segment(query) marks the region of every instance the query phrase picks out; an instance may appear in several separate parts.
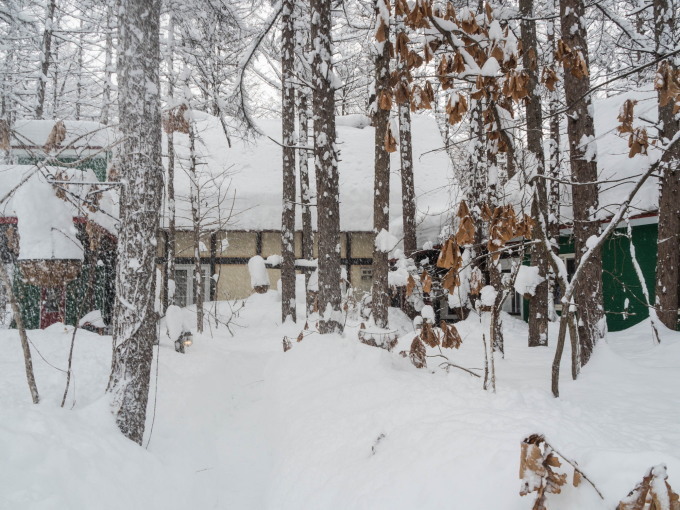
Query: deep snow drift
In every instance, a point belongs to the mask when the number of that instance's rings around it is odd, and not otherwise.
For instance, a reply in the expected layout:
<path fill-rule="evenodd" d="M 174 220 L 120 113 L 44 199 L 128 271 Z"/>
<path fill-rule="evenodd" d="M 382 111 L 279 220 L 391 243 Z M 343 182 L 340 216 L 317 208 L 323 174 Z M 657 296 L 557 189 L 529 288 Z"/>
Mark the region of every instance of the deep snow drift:
<path fill-rule="evenodd" d="M 225 302 L 208 306 L 225 324 L 214 323 L 183 355 L 175 353 L 169 338 L 162 337 L 157 374 L 154 366 L 147 427 L 148 450 L 136 446 L 117 433 L 103 397 L 111 356 L 111 339 L 80 330 L 75 338 L 74 383 L 63 410 L 59 408 L 63 391 L 71 329 L 58 324 L 44 331 L 30 331 L 34 362 L 42 404 L 31 406 L 17 332 L 0 329 L 0 410 L 0 509 L 9 509 L 323 509 L 531 509 L 533 497 L 520 497 L 519 460 L 521 439 L 532 433 L 543 433 L 560 452 L 575 461 L 604 494 L 603 502 L 589 485 L 563 487 L 562 494 L 548 496 L 549 509 L 612 509 L 654 464 L 667 463 L 671 486 L 680 489 L 680 334 L 664 330 L 661 345 L 653 345 L 648 321 L 602 341 L 577 382 L 570 381 L 566 350 L 560 399 L 552 398 L 549 389 L 553 348 L 527 348 L 527 324 L 505 315 L 506 359 L 496 357 L 497 393 L 482 390 L 482 380 L 455 368 L 447 372 L 437 367 L 444 358 L 428 357 L 428 369 L 417 370 L 397 352 L 408 348 L 414 335 L 410 321 L 393 309 L 390 324 L 404 336 L 392 354 L 357 342 L 358 321 L 349 318 L 345 335 L 324 337 L 307 331 L 302 342 L 295 342 L 303 324 L 280 324 L 277 292 L 249 297 L 243 308 Z M 481 334 L 488 326 L 475 315 L 457 326 L 464 342 L 460 350 L 443 352 L 455 363 L 472 369 L 484 366 Z M 282 337 L 291 337 L 293 348 L 284 354 Z"/>

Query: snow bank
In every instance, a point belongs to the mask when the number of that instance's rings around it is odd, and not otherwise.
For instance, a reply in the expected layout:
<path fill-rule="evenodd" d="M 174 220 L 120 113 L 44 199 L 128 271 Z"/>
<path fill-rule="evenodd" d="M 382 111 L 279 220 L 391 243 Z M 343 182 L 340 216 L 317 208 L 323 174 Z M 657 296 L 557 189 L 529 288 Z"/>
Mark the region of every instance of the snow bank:
<path fill-rule="evenodd" d="M 576 382 L 567 369 L 570 345 L 566 345 L 559 400 L 552 397 L 549 387 L 557 328 L 551 326 L 549 348 L 527 348 L 527 324 L 504 314 L 505 358 L 495 358 L 497 393 L 482 391 L 482 380 L 460 370 L 439 368 L 441 351 L 428 348 L 428 368 L 419 370 L 398 352 L 408 349 L 415 333 L 402 313 L 390 308 L 390 326 L 402 335 L 392 354 L 357 342 L 358 324 L 349 319 L 344 335 L 317 335 L 313 322 L 296 343 L 304 322 L 280 324 L 280 304 L 276 291 L 250 296 L 242 309 L 234 302 L 210 303 L 209 308 L 222 320 L 197 337 L 185 356 L 176 354 L 165 336 L 155 351 L 159 365 L 157 381 L 153 376 L 146 440 L 150 439 L 148 452 L 119 436 L 101 397 L 107 382 L 111 357 L 111 339 L 79 330 L 74 351 L 75 389 L 69 395 L 65 411 L 59 408 L 65 375 L 35 356 L 36 375 L 43 403 L 33 407 L 24 379 L 20 342 L 15 330 L 0 331 L 0 387 L 0 472 L 2 476 L 0 508 L 74 510 L 233 508 L 240 510 L 400 510 L 454 508 L 518 510 L 532 508 L 533 498 L 519 496 L 519 444 L 528 434 L 542 432 L 559 451 L 575 461 L 604 494 L 603 502 L 586 482 L 577 488 L 566 484 L 559 495 L 548 494 L 548 507 L 555 510 L 602 510 L 614 508 L 651 466 L 666 463 L 671 486 L 680 487 L 680 409 L 676 402 L 680 382 L 680 333 L 663 329 L 661 345 L 653 343 L 648 319 L 627 331 L 611 334 L 597 348 Z M 481 336 L 489 331 L 489 314 L 474 314 L 455 325 L 464 343 L 459 350 L 442 349 L 450 361 L 479 373 L 485 356 Z M 65 369 L 72 329 L 61 327 L 27 333 L 49 364 Z M 292 339 L 292 350 L 283 353 L 282 337 Z M 151 416 L 155 411 L 154 432 L 150 435 Z M 223 326 L 232 317 L 231 330 Z M 304 318 L 304 304 L 297 311 Z"/>

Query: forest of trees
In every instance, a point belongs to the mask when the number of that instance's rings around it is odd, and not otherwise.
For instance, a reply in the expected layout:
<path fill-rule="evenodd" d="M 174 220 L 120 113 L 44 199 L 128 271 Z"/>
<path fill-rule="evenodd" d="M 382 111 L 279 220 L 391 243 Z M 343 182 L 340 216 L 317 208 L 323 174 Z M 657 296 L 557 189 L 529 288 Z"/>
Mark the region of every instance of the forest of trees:
<path fill-rule="evenodd" d="M 395 263 L 384 240 L 390 225 L 390 173 L 400 173 L 403 208 L 402 260 L 418 252 L 411 115 L 424 114 L 435 118 L 461 194 L 451 209 L 451 227 L 440 236 L 441 287 L 452 294 L 464 292 L 468 308 L 490 312 L 490 344 L 495 352 L 504 352 L 501 306 L 513 287 L 520 265 L 515 263 L 509 275 L 501 272 L 500 259 L 509 253 L 537 268 L 537 286 L 530 300 L 528 345 L 546 345 L 549 320 L 559 322 L 559 343 L 553 369 L 553 395 L 558 396 L 559 361 L 565 341 L 571 341 L 573 378 L 587 364 L 597 342 L 605 336 L 601 247 L 618 224 L 628 218 L 635 194 L 647 179 L 658 180 L 658 248 L 655 301 L 648 303 L 653 325 L 677 328 L 680 273 L 680 67 L 680 5 L 672 0 L 523 0 L 507 2 L 416 0 L 282 0 L 277 2 L 136 0 L 5 0 L 0 7 L 0 163 L 13 163 L 10 141 L 15 123 L 21 119 L 90 120 L 113 126 L 120 135 L 114 153 L 121 194 L 114 320 L 114 352 L 109 388 L 119 429 L 133 441 L 142 441 L 153 353 L 160 311 L 155 309 L 156 249 L 164 174 L 162 156 L 167 157 L 169 236 L 174 236 L 174 131 L 195 137 L 192 112 L 204 112 L 219 118 L 226 137 L 260 137 L 256 118 L 280 116 L 282 128 L 283 213 L 281 220 L 281 318 L 295 320 L 295 209 L 302 212 L 302 259 L 312 259 L 312 214 L 318 215 L 318 297 L 308 300 L 308 311 L 317 310 L 321 334 L 341 332 L 344 323 L 341 284 L 339 184 L 336 115 L 367 114 L 375 129 L 375 153 L 365 158 L 375 177 L 373 226 L 376 237 L 370 305 L 373 327 L 388 331 L 389 274 Z M 619 116 L 619 134 L 629 140 L 630 158 L 650 153 L 609 222 L 602 222 L 597 151 L 593 101 L 634 90 L 657 91 L 658 110 L 653 118 L 637 118 L 634 101 L 626 101 Z M 575 271 L 570 274 L 558 253 L 559 229 L 569 222 L 574 234 Z M 428 293 L 432 275 L 411 264 L 406 296 Z M 196 254 L 200 243 L 198 183 L 193 202 Z M 557 285 L 565 311 L 558 318 L 550 303 Z M 520 211 L 507 189 L 513 181 L 525 198 Z M 174 281 L 173 253 L 169 253 L 166 280 Z M 393 152 L 399 153 L 400 168 L 390 168 Z M 309 193 L 310 178 L 316 180 L 316 197 Z M 190 165 L 195 175 L 200 170 L 194 157 Z M 200 281 L 201 270 L 197 255 L 196 278 Z M 565 207 L 574 213 L 561 219 Z"/>

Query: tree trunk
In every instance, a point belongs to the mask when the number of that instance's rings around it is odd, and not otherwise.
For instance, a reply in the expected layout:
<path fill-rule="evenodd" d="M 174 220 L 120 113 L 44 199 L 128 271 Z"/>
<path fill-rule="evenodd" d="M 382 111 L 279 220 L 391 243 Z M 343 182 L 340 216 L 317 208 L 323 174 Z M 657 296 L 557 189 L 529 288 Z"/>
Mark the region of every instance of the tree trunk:
<path fill-rule="evenodd" d="M 104 77 L 104 84 L 102 98 L 102 107 L 101 111 L 100 122 L 106 126 L 109 122 L 109 109 L 111 101 L 112 80 L 113 72 L 113 28 L 112 24 L 113 16 L 113 11 L 112 0 L 108 0 L 106 9 L 105 38 Z"/>
<path fill-rule="evenodd" d="M 310 187 L 309 172 L 309 159 L 307 150 L 301 149 L 299 157 L 300 195 L 301 196 L 302 212 L 301 254 L 302 258 L 309 261 L 313 261 L 313 243 L 312 216 L 310 204 L 312 199 Z M 298 109 L 299 125 L 298 142 L 301 147 L 305 147 L 309 144 L 308 129 L 309 125 L 308 118 L 308 98 L 306 89 L 300 88 L 298 91 Z M 314 304 L 314 296 L 305 290 L 306 297 L 306 312 L 307 318 L 313 312 Z M 311 273 L 308 269 L 305 273 L 305 288 L 306 290 Z"/>
<path fill-rule="evenodd" d="M 585 250 L 588 239 L 599 234 L 599 224 L 595 215 L 598 208 L 598 199 L 596 148 L 591 96 L 588 92 L 590 88 L 590 80 L 588 75 L 578 76 L 578 66 L 565 63 L 564 84 L 567 104 L 569 109 L 567 128 L 569 138 L 572 179 L 577 184 L 572 187 L 576 265 L 580 264 L 581 257 Z M 583 269 L 583 275 L 578 284 L 575 300 L 577 311 L 579 336 L 581 347 L 581 364 L 586 365 L 597 341 L 605 335 L 606 327 L 603 310 L 601 252 L 599 248 L 586 263 Z M 560 0 L 560 11 L 563 39 L 572 51 L 576 58 L 585 62 L 585 68 L 589 70 L 588 51 L 585 25 L 580 22 L 584 19 L 584 4 L 582 0 Z"/>
<path fill-rule="evenodd" d="M 378 53 L 375 57 L 375 87 L 376 97 L 373 116 L 374 134 L 374 207 L 373 211 L 374 233 L 377 237 L 383 230 L 389 231 L 389 206 L 390 154 L 385 148 L 385 139 L 388 133 L 390 118 L 390 110 L 383 109 L 380 105 L 381 94 L 385 91 L 389 94 L 389 82 L 390 78 L 389 67 L 390 56 L 388 42 L 377 43 Z M 388 325 L 388 311 L 390 299 L 388 280 L 389 265 L 388 260 L 388 251 L 383 250 L 374 242 L 373 260 L 372 305 L 373 318 L 377 327 L 385 329 Z M 383 23 L 386 41 L 389 41 L 389 19 L 382 19 L 381 14 L 387 11 L 382 0 L 376 0 L 375 9 L 377 22 L 376 27 Z"/>
<path fill-rule="evenodd" d="M 416 207 L 413 168 L 413 153 L 411 129 L 410 100 L 398 104 L 399 124 L 399 143 L 401 170 L 403 231 L 403 243 L 405 256 L 410 257 L 417 249 L 416 222 Z M 397 68 L 399 78 L 407 88 L 409 75 L 407 63 L 399 54 Z M 396 22 L 397 37 L 401 32 L 405 32 L 404 15 L 398 15 Z"/>
<path fill-rule="evenodd" d="M 167 294 L 166 307 L 175 304 L 176 283 L 175 276 L 176 230 L 176 214 L 174 181 L 175 169 L 174 131 L 172 128 L 167 131 L 167 155 L 168 159 L 167 170 L 168 174 L 167 179 L 168 230 L 167 234 L 166 273 L 166 282 Z M 174 107 L 173 101 L 175 80 L 174 77 L 174 15 L 171 10 L 169 14 L 168 31 L 167 66 L 168 66 L 168 100 L 170 108 Z M 167 112 L 170 116 L 171 111 Z"/>
<path fill-rule="evenodd" d="M 158 317 L 154 310 L 154 284 L 156 245 L 156 234 L 158 230 L 163 181 L 163 171 L 161 157 L 161 128 L 159 71 L 160 57 L 159 42 L 160 0 L 120 0 L 119 19 L 119 54 L 118 71 L 120 124 L 123 138 L 120 162 L 122 189 L 120 203 L 120 228 L 118 234 L 118 245 L 112 369 L 107 391 L 111 394 L 112 410 L 119 428 L 126 437 L 141 445 L 143 439 L 154 343 L 157 336 Z"/>
<path fill-rule="evenodd" d="M 54 15 L 56 7 L 56 0 L 50 0 L 47 8 L 45 24 L 41 49 L 41 63 L 40 74 L 38 78 L 37 93 L 37 102 L 35 114 L 37 120 L 43 118 L 47 78 L 51 56 L 52 32 L 52 24 L 54 19 Z"/>
<path fill-rule="evenodd" d="M 680 145 L 677 144 L 663 155 L 660 184 L 657 267 L 656 276 L 656 304 L 658 308 L 657 314 L 661 322 L 667 327 L 674 330 L 678 325 L 678 312 L 680 292 Z M 673 7 L 668 0 L 654 0 L 655 38 L 657 57 L 677 48 L 677 36 L 674 25 Z M 659 105 L 659 120 L 660 124 L 659 137 L 662 143 L 668 143 L 678 132 L 678 119 L 673 115 L 674 101 L 670 100 L 665 106 Z M 666 60 L 672 72 L 677 72 L 677 57 Z"/>
<path fill-rule="evenodd" d="M 194 276 L 193 280 L 194 298 L 194 303 L 196 307 L 196 318 L 197 332 L 203 333 L 204 311 L 204 288 L 200 254 L 201 238 L 200 192 L 198 180 L 196 148 L 195 147 L 195 128 L 192 117 L 188 120 L 189 129 L 190 153 L 190 199 L 192 215 L 192 229 L 194 253 Z M 192 114 L 192 110 L 188 109 L 186 114 Z"/>
<path fill-rule="evenodd" d="M 531 174 L 535 172 L 539 176 L 545 176 L 545 165 L 543 144 L 541 99 L 537 89 L 538 83 L 538 50 L 535 21 L 531 20 L 533 16 L 533 0 L 520 0 L 519 6 L 521 19 L 521 37 L 523 45 L 523 66 L 529 78 L 529 82 L 527 86 L 528 96 L 526 103 L 527 147 L 529 152 L 527 173 Z M 548 344 L 548 318 L 549 264 L 543 243 L 534 244 L 532 252 L 532 265 L 538 267 L 540 276 L 544 281 L 536 286 L 535 292 L 530 301 L 529 330 L 528 346 L 544 346 Z M 537 190 L 541 197 L 541 204 L 547 205 L 547 189 L 545 180 L 539 177 L 536 181 Z M 535 199 L 532 203 L 532 217 L 538 221 L 539 204 Z M 540 214 L 547 216 L 547 211 L 541 211 Z"/>
<path fill-rule="evenodd" d="M 282 305 L 281 314 L 283 323 L 290 318 L 296 322 L 295 275 L 295 241 L 294 237 L 295 223 L 296 178 L 295 171 L 296 164 L 295 133 L 295 101 L 294 70 L 295 35 L 293 9 L 294 11 L 294 0 L 284 0 L 282 7 L 282 53 L 281 57 L 282 75 L 282 142 L 283 194 L 281 233 L 281 277 Z"/>
<path fill-rule="evenodd" d="M 6 295 L 9 301 L 19 334 L 23 352 L 25 365 L 25 370 L 30 393 L 34 404 L 38 404 L 40 400 L 32 364 L 32 360 L 29 343 L 20 308 L 12 287 L 12 283 L 4 263 L 0 262 L 0 283 L 4 286 Z"/>
<path fill-rule="evenodd" d="M 317 206 L 319 239 L 318 252 L 319 290 L 318 300 L 321 317 L 319 324 L 320 333 L 325 334 L 342 331 L 341 295 L 340 240 L 338 164 L 335 143 L 336 136 L 334 102 L 334 87 L 332 81 L 331 0 L 311 0 L 311 35 L 313 54 L 312 66 L 315 168 L 317 183 Z"/>
<path fill-rule="evenodd" d="M 561 156 L 560 151 L 561 136 L 560 131 L 560 116 L 558 113 L 561 107 L 560 100 L 560 87 L 563 80 L 559 81 L 554 91 L 548 91 L 549 132 L 548 147 L 548 170 L 550 179 L 548 183 L 548 198 L 546 208 L 548 213 L 546 230 L 551 243 L 551 247 L 555 255 L 559 255 L 560 217 L 560 183 L 558 182 L 561 172 L 560 160 Z M 547 55 L 549 64 L 554 66 L 555 71 L 559 73 L 559 67 L 555 66 L 554 53 L 556 51 L 555 20 L 551 19 L 548 23 L 548 48 Z M 550 320 L 557 320 L 553 302 L 557 280 L 555 273 L 551 270 L 549 285 L 549 304 Z M 554 12 L 555 0 L 549 4 L 552 8 L 550 12 Z"/>

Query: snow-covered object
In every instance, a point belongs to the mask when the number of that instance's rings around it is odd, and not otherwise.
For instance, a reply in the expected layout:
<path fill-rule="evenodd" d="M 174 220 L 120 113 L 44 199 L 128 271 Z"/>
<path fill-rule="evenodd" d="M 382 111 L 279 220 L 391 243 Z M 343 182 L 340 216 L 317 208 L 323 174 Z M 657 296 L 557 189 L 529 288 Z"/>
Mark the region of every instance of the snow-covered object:
<path fill-rule="evenodd" d="M 23 212 L 28 211 L 33 216 L 42 218 L 44 209 L 41 197 L 47 196 L 50 204 L 54 205 L 64 215 L 69 215 L 70 219 L 83 216 L 83 212 L 72 203 L 56 197 L 54 187 L 50 184 L 49 179 L 59 176 L 72 183 L 88 183 L 76 185 L 61 185 L 66 189 L 75 203 L 91 194 L 93 185 L 88 184 L 98 182 L 97 178 L 93 171 L 89 169 L 84 170 L 54 166 L 37 167 L 33 165 L 0 165 L 0 200 L 9 197 L 0 204 L 0 217 L 18 217 L 17 206 Z M 116 224 L 118 216 L 118 199 L 115 191 L 108 190 L 98 192 L 99 200 L 99 210 L 93 213 L 87 210 L 87 218 L 113 234 L 116 234 Z"/>
<path fill-rule="evenodd" d="M 165 320 L 166 331 L 167 331 L 169 337 L 173 342 L 178 339 L 183 332 L 191 330 L 191 324 L 187 323 L 185 310 L 176 305 L 169 305 L 166 311 Z"/>
<path fill-rule="evenodd" d="M 60 152 L 63 148 L 79 150 L 86 148 L 96 150 L 100 150 L 107 147 L 113 140 L 113 134 L 111 128 L 97 122 L 85 121 L 65 120 L 64 125 L 66 129 L 65 138 L 60 144 Z M 41 150 L 46 143 L 55 125 L 55 120 L 18 119 L 13 127 L 14 133 L 12 143 L 15 148 L 30 147 L 30 151 Z"/>
<path fill-rule="evenodd" d="M 78 324 L 81 327 L 88 324 L 97 328 L 101 328 L 106 327 L 100 310 L 93 310 L 82 317 Z"/>
<path fill-rule="evenodd" d="M 539 274 L 539 268 L 536 266 L 529 266 L 521 265 L 518 269 L 517 276 L 514 283 L 514 290 L 520 294 L 533 296 L 535 295 L 536 287 L 546 279 Z"/>
<path fill-rule="evenodd" d="M 253 288 L 258 287 L 270 286 L 269 277 L 264 260 L 261 256 L 257 255 L 250 258 L 248 262 L 248 268 L 251 280 L 251 285 Z"/>
<path fill-rule="evenodd" d="M 375 247 L 377 251 L 388 253 L 394 249 L 400 241 L 396 237 L 386 230 L 382 229 L 375 237 Z"/>
<path fill-rule="evenodd" d="M 465 249 L 462 254 L 462 265 L 463 269 L 459 272 L 460 281 L 460 285 L 455 288 L 453 293 L 448 295 L 448 305 L 451 309 L 468 307 L 469 303 L 470 281 L 471 268 L 470 261 L 470 250 Z"/>
<path fill-rule="evenodd" d="M 490 285 L 482 287 L 480 294 L 480 298 L 482 306 L 493 306 L 498 293 L 494 287 Z"/>
<path fill-rule="evenodd" d="M 56 196 L 52 186 L 48 184 L 43 176 L 38 172 L 28 179 L 17 191 L 14 196 L 13 205 L 18 220 L 19 246 L 19 260 L 69 259 L 82 261 L 84 257 L 82 245 L 76 236 L 77 232 L 73 222 L 73 214 L 71 206 L 65 201 Z"/>
<path fill-rule="evenodd" d="M 282 257 L 279 255 L 269 255 L 266 260 L 266 264 L 270 266 L 276 267 L 280 266 L 282 261 Z"/>
<path fill-rule="evenodd" d="M 427 322 L 431 324 L 434 324 L 435 318 L 435 314 L 433 309 L 431 305 L 426 305 L 421 309 L 420 314 L 423 320 L 423 321 Z"/>

